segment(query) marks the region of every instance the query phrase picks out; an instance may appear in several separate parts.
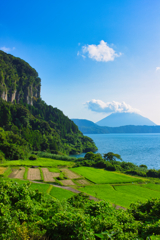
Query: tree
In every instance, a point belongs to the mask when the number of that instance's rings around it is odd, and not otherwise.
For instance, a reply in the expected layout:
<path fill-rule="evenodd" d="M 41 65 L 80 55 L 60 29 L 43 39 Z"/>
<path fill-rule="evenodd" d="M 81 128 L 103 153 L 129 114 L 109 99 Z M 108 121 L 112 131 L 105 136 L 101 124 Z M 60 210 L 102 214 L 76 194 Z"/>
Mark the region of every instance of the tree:
<path fill-rule="evenodd" d="M 115 154 L 112 152 L 108 152 L 108 153 L 103 155 L 104 159 L 113 163 L 115 161 L 117 160 L 115 159 L 118 159 L 122 161 L 122 159 L 120 155 L 119 154 Z"/>

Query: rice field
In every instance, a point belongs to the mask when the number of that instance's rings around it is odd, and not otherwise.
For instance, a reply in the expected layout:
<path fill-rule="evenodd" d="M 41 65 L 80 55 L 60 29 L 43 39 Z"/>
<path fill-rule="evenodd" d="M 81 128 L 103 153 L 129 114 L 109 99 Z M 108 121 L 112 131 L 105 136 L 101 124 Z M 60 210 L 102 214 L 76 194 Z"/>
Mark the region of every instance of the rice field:
<path fill-rule="evenodd" d="M 25 169 L 26 168 L 22 167 L 17 170 L 15 175 L 14 178 L 23 179 L 24 173 L 25 173 Z"/>
<path fill-rule="evenodd" d="M 36 168 L 29 168 L 28 173 L 28 180 L 41 180 L 40 170 Z"/>
<path fill-rule="evenodd" d="M 76 180 L 74 181 L 80 185 L 90 185 L 90 184 L 87 180 L 83 179 L 79 179 L 81 180 Z"/>
<path fill-rule="evenodd" d="M 143 197 L 128 193 L 119 191 L 117 191 L 109 184 L 103 184 L 99 185 L 92 185 L 83 187 L 79 189 L 79 190 L 95 197 L 99 199 L 108 201 L 113 204 L 122 206 L 127 208 L 128 207 L 129 207 L 131 203 L 141 200 L 139 201 L 143 201 L 142 202 L 146 200 L 146 199 L 147 198 Z"/>
<path fill-rule="evenodd" d="M 39 158 L 38 160 L 32 161 L 27 160 L 23 161 L 7 161 L 3 167 L 1 163 L 0 171 L 1 177 L 4 176 L 5 178 L 5 174 L 8 170 L 9 177 L 13 179 L 13 181 L 17 181 L 21 183 L 25 182 L 23 179 L 30 181 L 37 180 L 37 181 L 52 182 L 61 183 L 65 186 L 73 187 L 92 196 L 102 200 L 106 200 L 113 204 L 125 207 L 129 207 L 131 203 L 138 201 L 145 201 L 150 198 L 160 198 L 160 184 L 149 183 L 145 184 L 137 184 L 137 182 L 143 182 L 143 178 L 134 177 L 120 173 L 108 171 L 102 169 L 98 169 L 89 167 L 84 167 L 72 168 L 68 169 L 68 167 L 72 167 L 74 163 L 60 160 L 55 160 L 47 158 Z M 68 190 L 53 186 L 53 185 L 45 183 L 31 183 L 30 189 L 35 190 L 37 189 L 46 194 L 53 197 L 61 200 L 65 198 L 68 198 L 74 195 L 74 193 Z M 35 168 L 31 168 L 31 166 L 38 166 Z M 65 175 L 68 179 L 64 179 Z M 55 180 L 58 178 L 63 180 Z M 62 175 L 62 178 L 59 176 Z"/>
<path fill-rule="evenodd" d="M 61 168 L 61 171 L 68 177 L 66 178 L 72 179 L 76 179 L 81 177 L 72 171 L 66 168 Z"/>
<path fill-rule="evenodd" d="M 43 173 L 44 181 L 47 182 L 55 182 L 54 176 L 55 177 L 57 177 L 61 174 L 59 173 L 54 173 L 49 171 L 48 168 L 41 168 L 41 169 Z"/>
<path fill-rule="evenodd" d="M 75 185 L 75 183 L 71 180 L 60 180 L 61 183 L 65 186 L 71 185 Z"/>
<path fill-rule="evenodd" d="M 53 187 L 50 192 L 50 195 L 60 200 L 67 199 L 73 196 L 75 194 L 73 192 L 60 188 L 56 187 Z"/>
<path fill-rule="evenodd" d="M 142 181 L 142 179 L 134 177 L 133 177 L 123 174 L 120 173 L 107 171 L 103 169 L 97 169 L 89 167 L 79 167 L 77 168 L 72 168 L 72 171 L 83 176 L 87 179 L 93 182 L 94 183 L 98 184 L 117 183 L 128 183 L 133 182 Z"/>
<path fill-rule="evenodd" d="M 151 189 L 156 191 L 160 191 L 160 184 L 147 183 L 149 184 L 145 184 L 141 185 L 142 187 Z"/>
<path fill-rule="evenodd" d="M 124 194 L 130 194 L 134 196 L 134 197 L 136 196 L 138 197 L 147 199 L 152 198 L 160 198 L 160 191 L 150 190 L 152 189 L 142 187 L 141 185 L 124 185 L 122 186 L 114 186 L 115 190 Z"/>

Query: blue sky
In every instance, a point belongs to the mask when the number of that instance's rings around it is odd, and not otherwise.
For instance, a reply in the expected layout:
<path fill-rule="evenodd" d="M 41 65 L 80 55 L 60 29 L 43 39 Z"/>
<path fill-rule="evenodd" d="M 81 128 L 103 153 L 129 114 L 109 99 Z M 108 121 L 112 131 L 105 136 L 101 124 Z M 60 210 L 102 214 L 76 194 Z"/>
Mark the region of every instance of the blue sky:
<path fill-rule="evenodd" d="M 108 0 L 97 1 L 93 0 L 43 1 L 26 1 L 20 0 L 12 1 L 6 0 L 1 3 L 0 26 L 0 49 L 23 59 L 36 69 L 42 81 L 42 86 L 41 97 L 48 104 L 60 109 L 70 118 L 81 118 L 91 120 L 95 122 L 103 118 L 112 112 L 121 111 L 137 111 L 143 116 L 147 117 L 151 120 L 160 125 L 160 0 L 140 0 L 116 0 L 112 1 Z M 93 108 L 89 108 L 92 104 Z"/>

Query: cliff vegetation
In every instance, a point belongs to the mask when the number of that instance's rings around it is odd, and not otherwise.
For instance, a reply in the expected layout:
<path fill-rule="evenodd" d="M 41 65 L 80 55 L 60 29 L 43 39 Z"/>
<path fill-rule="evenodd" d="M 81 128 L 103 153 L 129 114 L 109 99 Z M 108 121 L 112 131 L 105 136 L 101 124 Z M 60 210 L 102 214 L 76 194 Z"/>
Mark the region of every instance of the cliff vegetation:
<path fill-rule="evenodd" d="M 13 159 L 24 158 L 25 154 L 21 154 L 13 153 L 15 149 L 20 151 L 22 145 L 29 150 L 38 151 L 44 151 L 56 153 L 61 152 L 67 154 L 77 154 L 83 152 L 94 151 L 98 150 L 92 139 L 84 136 L 83 135 L 75 124 L 58 109 L 47 105 L 40 97 L 40 87 L 41 83 L 37 72 L 26 62 L 9 54 L 0 51 L 0 93 L 1 97 L 0 102 L 0 126 L 2 129 L 0 133 L 0 149 L 6 157 L 4 158 Z M 19 142 L 10 142 L 8 135 L 14 135 L 15 139 L 20 138 Z M 10 147 L 12 143 L 14 146 Z M 7 154 L 10 152 L 11 150 L 11 154 Z"/>

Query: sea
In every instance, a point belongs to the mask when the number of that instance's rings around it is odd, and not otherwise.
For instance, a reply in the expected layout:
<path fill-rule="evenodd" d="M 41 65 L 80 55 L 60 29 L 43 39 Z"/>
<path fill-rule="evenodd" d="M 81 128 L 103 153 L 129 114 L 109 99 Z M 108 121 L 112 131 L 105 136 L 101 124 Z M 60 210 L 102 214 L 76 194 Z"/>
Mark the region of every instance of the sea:
<path fill-rule="evenodd" d="M 88 137 L 92 138 L 98 148 L 98 149 L 97 153 L 101 153 L 102 155 L 105 153 L 111 152 L 122 155 L 121 156 L 122 160 L 127 162 L 131 162 L 139 166 L 139 165 L 144 164 L 149 168 L 147 169 L 160 169 L 160 133 L 134 133 L 130 134 L 83 134 Z M 75 155 L 73 156 L 80 157 L 84 157 L 85 153 L 83 153 L 79 155 Z"/>

